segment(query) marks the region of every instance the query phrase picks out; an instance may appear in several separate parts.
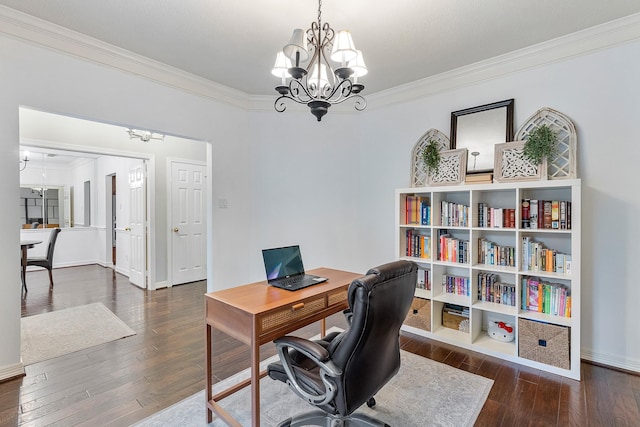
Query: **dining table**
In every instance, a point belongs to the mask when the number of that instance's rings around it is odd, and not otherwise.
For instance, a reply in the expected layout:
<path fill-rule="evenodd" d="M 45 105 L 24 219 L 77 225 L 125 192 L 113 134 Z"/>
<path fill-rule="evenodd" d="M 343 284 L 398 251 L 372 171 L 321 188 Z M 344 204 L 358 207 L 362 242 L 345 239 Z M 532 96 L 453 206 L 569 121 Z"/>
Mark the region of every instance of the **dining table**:
<path fill-rule="evenodd" d="M 21 251 L 21 263 L 22 271 L 21 275 L 22 285 L 23 288 L 26 292 L 26 279 L 27 257 L 27 250 L 34 247 L 36 245 L 42 243 L 42 240 L 28 239 L 20 239 Z"/>

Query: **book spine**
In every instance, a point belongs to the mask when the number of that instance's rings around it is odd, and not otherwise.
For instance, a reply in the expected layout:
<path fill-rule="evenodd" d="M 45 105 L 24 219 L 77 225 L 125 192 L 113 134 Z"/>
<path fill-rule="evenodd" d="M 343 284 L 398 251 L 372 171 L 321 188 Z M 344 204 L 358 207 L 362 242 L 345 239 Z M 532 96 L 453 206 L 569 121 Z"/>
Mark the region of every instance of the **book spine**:
<path fill-rule="evenodd" d="M 535 229 L 539 228 L 538 227 L 538 200 L 533 198 L 530 202 L 530 228 Z"/>
<path fill-rule="evenodd" d="M 523 199 L 521 203 L 521 228 L 530 228 L 530 199 Z"/>
<path fill-rule="evenodd" d="M 551 222 L 552 226 L 550 227 L 553 229 L 559 229 L 559 202 L 558 200 L 554 200 L 552 201 Z"/>
<path fill-rule="evenodd" d="M 547 201 L 546 199 L 543 203 L 544 208 L 543 209 L 543 228 L 547 229 L 551 229 L 552 227 L 552 201 Z"/>

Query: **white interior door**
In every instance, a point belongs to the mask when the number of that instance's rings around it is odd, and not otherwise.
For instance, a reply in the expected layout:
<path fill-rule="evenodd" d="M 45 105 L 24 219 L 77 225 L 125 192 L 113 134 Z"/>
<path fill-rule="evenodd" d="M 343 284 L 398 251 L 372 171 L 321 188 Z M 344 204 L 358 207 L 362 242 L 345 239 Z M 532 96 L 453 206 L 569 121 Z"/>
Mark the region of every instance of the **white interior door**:
<path fill-rule="evenodd" d="M 172 227 L 171 250 L 172 257 L 171 264 L 171 281 L 173 285 L 197 281 L 206 279 L 206 189 L 205 166 L 200 164 L 195 164 L 171 161 L 171 217 L 169 223 Z"/>
<path fill-rule="evenodd" d="M 146 212 L 145 208 L 146 204 L 145 165 L 141 160 L 140 164 L 130 169 L 129 174 L 130 198 L 130 215 L 129 219 L 130 249 L 129 281 L 134 284 L 142 288 L 146 288 Z"/>

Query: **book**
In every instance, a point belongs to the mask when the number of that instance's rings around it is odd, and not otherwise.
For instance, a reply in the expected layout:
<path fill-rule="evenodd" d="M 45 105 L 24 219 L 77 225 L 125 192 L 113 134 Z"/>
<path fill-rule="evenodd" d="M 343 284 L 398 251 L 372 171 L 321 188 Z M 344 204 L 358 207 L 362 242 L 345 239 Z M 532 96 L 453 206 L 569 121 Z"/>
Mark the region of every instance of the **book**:
<path fill-rule="evenodd" d="M 544 200 L 546 201 L 541 201 L 543 206 L 543 227 L 539 227 L 539 228 L 550 229 L 552 228 L 552 201 Z"/>
<path fill-rule="evenodd" d="M 560 201 L 559 210 L 559 228 L 562 229 L 567 229 L 566 215 L 567 203 L 566 201 Z"/>
<path fill-rule="evenodd" d="M 530 227 L 528 228 L 537 229 L 538 227 L 538 200 L 533 198 L 530 202 Z"/>
<path fill-rule="evenodd" d="M 523 199 L 521 205 L 521 228 L 530 228 L 530 199 Z"/>
<path fill-rule="evenodd" d="M 554 199 L 551 203 L 552 207 L 551 208 L 551 228 L 554 229 L 558 229 L 559 227 L 559 201 Z"/>

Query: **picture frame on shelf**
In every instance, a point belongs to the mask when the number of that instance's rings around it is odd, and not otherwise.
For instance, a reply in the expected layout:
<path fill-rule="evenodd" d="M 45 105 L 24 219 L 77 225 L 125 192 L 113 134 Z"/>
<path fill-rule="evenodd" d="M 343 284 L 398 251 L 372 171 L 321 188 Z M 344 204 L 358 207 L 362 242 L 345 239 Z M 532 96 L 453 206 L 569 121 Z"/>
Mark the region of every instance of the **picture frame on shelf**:
<path fill-rule="evenodd" d="M 514 99 L 506 100 L 455 111 L 451 113 L 451 124 L 450 143 L 451 149 L 466 148 L 470 154 L 467 159 L 466 172 L 468 174 L 493 172 L 494 168 L 494 154 L 495 144 L 512 141 L 514 136 Z"/>
<path fill-rule="evenodd" d="M 546 177 L 546 169 L 547 171 L 546 158 L 541 164 L 533 164 L 523 156 L 525 141 L 516 141 L 507 143 L 495 144 L 495 158 L 494 181 L 500 183 L 509 182 L 532 181 L 539 181 Z"/>
<path fill-rule="evenodd" d="M 456 185 L 465 183 L 467 158 L 468 149 L 457 149 L 453 150 L 440 151 L 440 161 L 437 172 L 428 174 L 427 185 Z"/>

